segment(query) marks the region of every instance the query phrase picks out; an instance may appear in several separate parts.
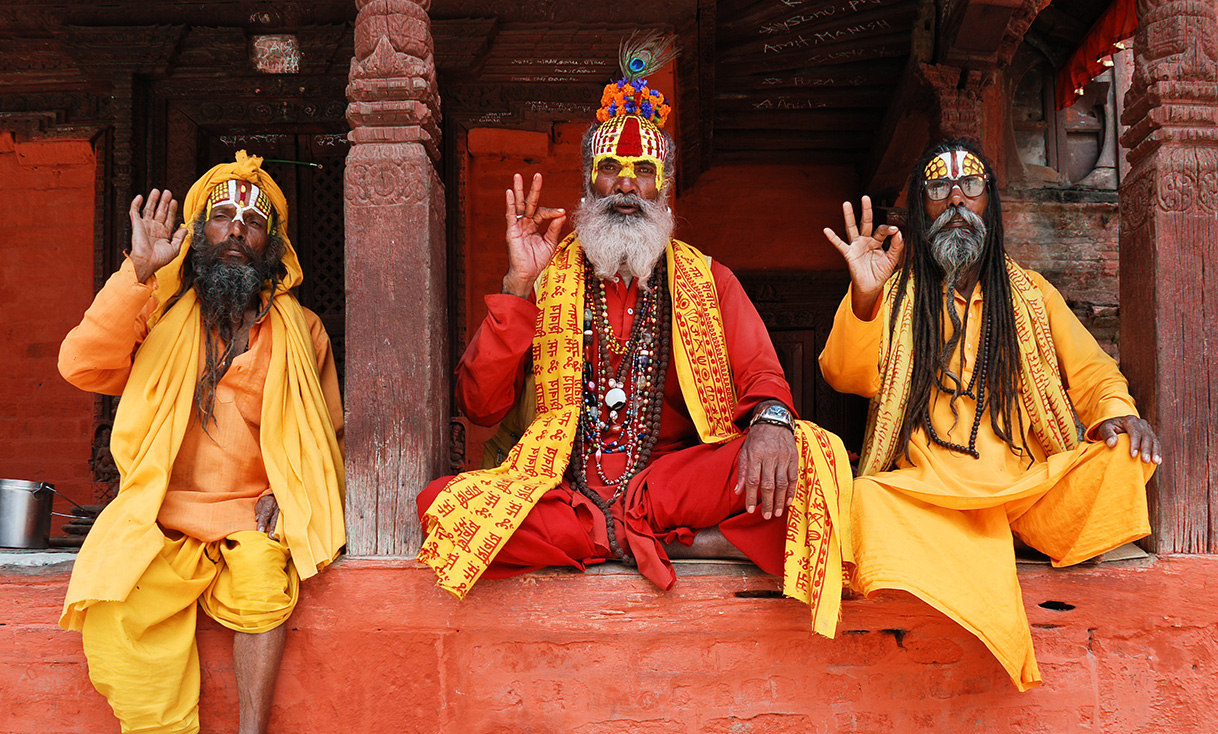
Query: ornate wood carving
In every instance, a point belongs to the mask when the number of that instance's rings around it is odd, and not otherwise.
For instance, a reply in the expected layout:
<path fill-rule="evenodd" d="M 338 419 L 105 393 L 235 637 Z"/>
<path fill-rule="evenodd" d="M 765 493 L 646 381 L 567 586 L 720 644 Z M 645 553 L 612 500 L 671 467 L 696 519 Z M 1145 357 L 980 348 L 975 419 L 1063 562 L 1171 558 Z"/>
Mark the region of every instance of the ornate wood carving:
<path fill-rule="evenodd" d="M 1142 414 L 1157 428 L 1165 450 L 1164 460 L 1149 489 L 1153 534 L 1147 543 L 1157 552 L 1218 552 L 1218 441 L 1218 374 L 1209 362 L 1218 351 L 1218 334 L 1201 305 L 1218 291 L 1218 215 L 1218 117 L 1218 6 L 1206 0 L 1139 0 L 1134 74 L 1122 122 L 1129 126 L 1121 141 L 1129 153 L 1130 174 L 1121 184 L 1120 268 L 1122 365 Z"/>
<path fill-rule="evenodd" d="M 436 172 L 440 140 L 439 100 L 426 0 L 357 0 L 359 11 L 355 27 L 355 56 L 350 65 L 347 117 L 352 126 L 345 182 L 348 363 L 347 372 L 347 504 L 348 548 L 353 554 L 414 555 L 422 541 L 414 499 L 428 481 L 450 470 L 449 369 L 444 189 Z"/>

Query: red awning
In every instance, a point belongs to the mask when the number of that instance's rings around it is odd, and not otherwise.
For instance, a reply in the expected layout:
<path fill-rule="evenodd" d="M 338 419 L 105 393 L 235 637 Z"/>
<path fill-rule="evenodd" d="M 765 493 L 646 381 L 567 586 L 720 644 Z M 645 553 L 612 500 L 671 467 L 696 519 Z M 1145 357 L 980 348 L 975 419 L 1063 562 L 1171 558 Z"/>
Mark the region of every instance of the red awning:
<path fill-rule="evenodd" d="M 1056 93 L 1056 107 L 1061 110 L 1074 103 L 1080 95 L 1084 86 L 1111 64 L 1104 64 L 1104 60 L 1124 46 L 1115 45 L 1133 36 L 1137 24 L 1135 0 L 1114 0 L 1088 32 L 1079 47 L 1058 73 Z"/>

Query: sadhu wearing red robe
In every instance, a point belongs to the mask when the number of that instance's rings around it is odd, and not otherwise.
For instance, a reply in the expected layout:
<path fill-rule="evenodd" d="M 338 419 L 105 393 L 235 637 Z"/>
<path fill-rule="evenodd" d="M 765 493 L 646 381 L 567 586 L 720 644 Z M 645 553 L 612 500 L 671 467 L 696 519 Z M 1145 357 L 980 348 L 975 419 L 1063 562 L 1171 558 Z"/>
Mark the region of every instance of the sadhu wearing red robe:
<path fill-rule="evenodd" d="M 670 59 L 651 38 L 624 53 L 623 79 L 606 86 L 598 119 L 583 141 L 585 195 L 574 215 L 575 232 L 559 241 L 567 211 L 539 206 L 542 177 L 535 174 L 526 195 L 521 175 L 506 192 L 506 223 L 510 264 L 501 293 L 486 296 L 488 314 L 472 339 L 457 370 L 457 400 L 473 422 L 490 426 L 504 418 L 502 435 L 491 442 L 489 468 L 435 481 L 418 497 L 426 538 L 418 558 L 436 570 L 440 586 L 461 598 L 481 577 L 500 578 L 554 565 L 579 568 L 611 559 L 628 562 L 665 590 L 676 582 L 669 551 L 745 555 L 771 574 L 782 575 L 784 592 L 812 605 L 814 630 L 832 636 L 839 612 L 844 549 L 843 518 L 849 502 L 850 474 L 842 444 L 834 435 L 791 416 L 792 396 L 763 323 L 730 270 L 672 236 L 673 140 L 661 130 L 670 108 L 644 77 Z"/>
<path fill-rule="evenodd" d="M 1020 267 L 1005 254 L 999 193 L 993 170 L 976 144 L 959 139 L 931 147 L 915 167 L 908 185 L 909 221 L 904 233 L 889 224 L 873 228 L 870 200 L 863 198 L 861 224 L 846 202 L 846 239 L 826 228 L 825 234 L 846 258 L 852 281 L 819 362 L 827 381 L 837 389 L 872 398 L 867 432 L 850 515 L 855 587 L 865 594 L 892 588 L 915 594 L 981 638 L 1021 691 L 1041 682 L 1018 584 L 1012 535 L 1047 555 L 1057 567 L 1075 564 L 1150 533 L 1144 485 L 1161 459 L 1161 445 L 1148 423 L 1139 417 L 1122 374 L 1044 277 Z"/>

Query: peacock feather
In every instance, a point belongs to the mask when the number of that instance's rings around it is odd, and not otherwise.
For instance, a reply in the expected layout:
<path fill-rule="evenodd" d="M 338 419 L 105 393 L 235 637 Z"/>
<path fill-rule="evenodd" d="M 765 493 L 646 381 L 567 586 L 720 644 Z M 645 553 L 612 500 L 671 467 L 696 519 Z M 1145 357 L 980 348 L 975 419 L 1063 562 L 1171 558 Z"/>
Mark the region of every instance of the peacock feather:
<path fill-rule="evenodd" d="M 655 30 L 645 32 L 635 31 L 620 44 L 619 51 L 619 63 L 625 80 L 630 82 L 647 77 L 670 63 L 678 54 L 674 34 L 664 34 Z"/>

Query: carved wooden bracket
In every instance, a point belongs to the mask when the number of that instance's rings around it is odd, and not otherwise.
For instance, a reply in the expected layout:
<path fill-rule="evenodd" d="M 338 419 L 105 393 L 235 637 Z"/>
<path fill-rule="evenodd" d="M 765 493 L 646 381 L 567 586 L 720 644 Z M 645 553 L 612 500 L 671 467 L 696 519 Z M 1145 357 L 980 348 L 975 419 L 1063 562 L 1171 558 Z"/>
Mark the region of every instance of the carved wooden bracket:
<path fill-rule="evenodd" d="M 355 30 L 355 54 L 349 73 L 347 118 L 353 128 L 351 138 L 353 142 L 417 142 L 422 144 L 434 162 L 440 159 L 439 98 L 428 13 L 429 0 L 363 0 L 357 3 L 359 10 Z"/>

